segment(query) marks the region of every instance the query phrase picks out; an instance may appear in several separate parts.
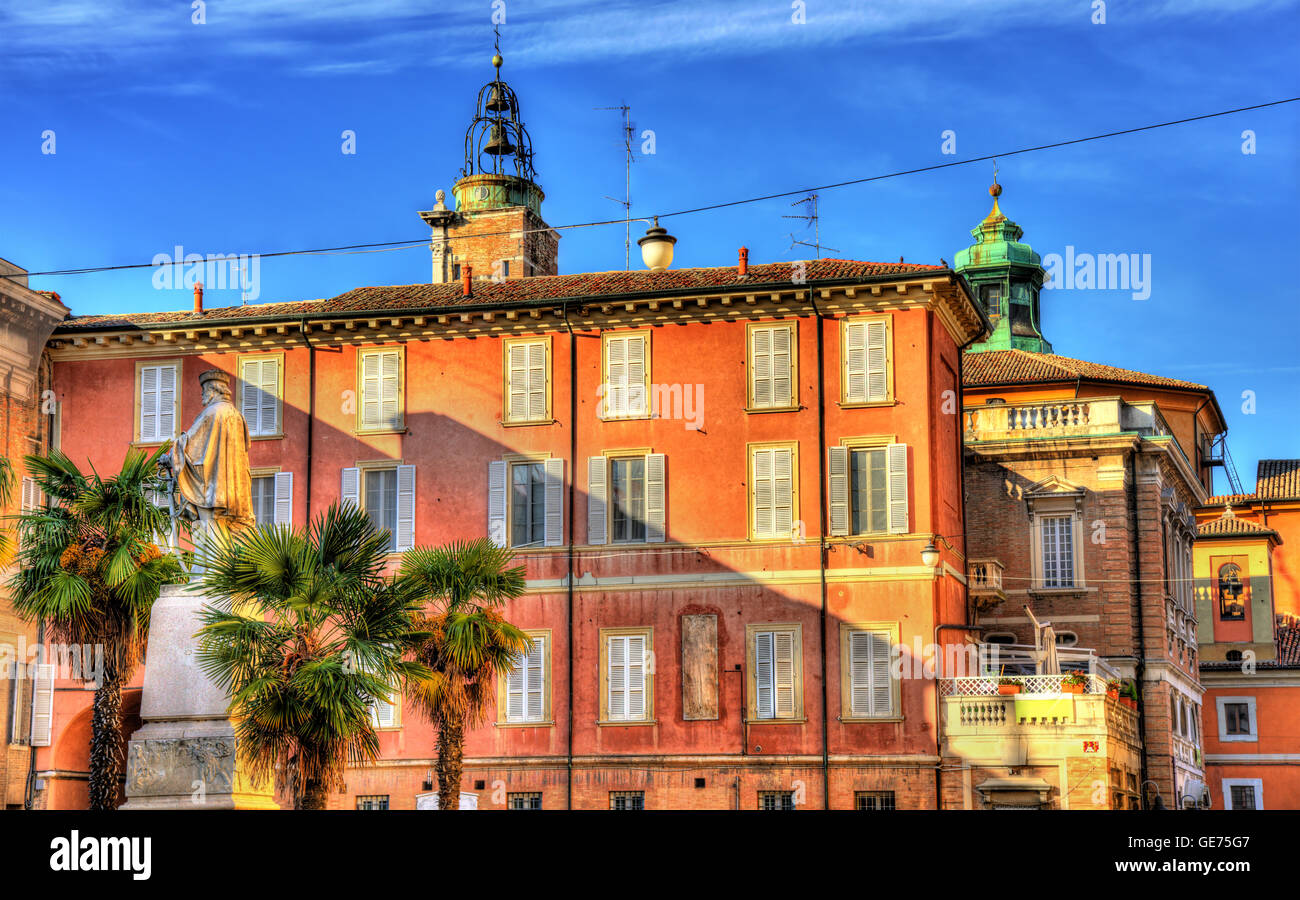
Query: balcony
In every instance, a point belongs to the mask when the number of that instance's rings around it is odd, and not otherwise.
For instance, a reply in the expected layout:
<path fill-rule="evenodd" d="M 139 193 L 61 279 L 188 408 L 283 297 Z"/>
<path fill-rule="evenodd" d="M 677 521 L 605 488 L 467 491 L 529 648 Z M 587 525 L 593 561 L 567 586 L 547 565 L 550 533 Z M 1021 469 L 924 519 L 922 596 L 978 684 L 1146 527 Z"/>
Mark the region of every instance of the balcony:
<path fill-rule="evenodd" d="M 1156 404 L 1152 403 L 1129 403 L 1119 397 L 1048 400 L 1010 404 L 994 404 L 963 409 L 966 442 L 1013 441 L 1036 439 L 1106 436 L 1133 433 L 1152 438 L 1170 438 L 1186 460 L 1186 456 Z"/>
<path fill-rule="evenodd" d="M 1003 580 L 1004 564 L 998 559 L 972 559 L 968 561 L 967 572 L 968 591 L 977 610 L 995 605 L 1006 600 L 1006 595 L 1003 589 Z"/>

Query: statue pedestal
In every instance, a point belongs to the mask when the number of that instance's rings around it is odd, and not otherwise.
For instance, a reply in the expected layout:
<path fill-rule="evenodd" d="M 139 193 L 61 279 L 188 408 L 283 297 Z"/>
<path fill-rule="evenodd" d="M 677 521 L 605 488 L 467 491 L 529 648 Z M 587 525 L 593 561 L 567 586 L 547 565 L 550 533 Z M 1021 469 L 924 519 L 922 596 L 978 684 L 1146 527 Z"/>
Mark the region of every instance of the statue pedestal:
<path fill-rule="evenodd" d="M 142 727 L 131 736 L 127 754 L 126 809 L 278 809 L 270 782 L 256 787 L 237 764 L 235 730 L 227 717 L 228 698 L 224 691 L 207 677 L 198 666 L 196 634 L 201 626 L 200 612 L 207 599 L 201 594 L 188 592 L 188 585 L 165 585 L 152 609 L 141 705 Z"/>

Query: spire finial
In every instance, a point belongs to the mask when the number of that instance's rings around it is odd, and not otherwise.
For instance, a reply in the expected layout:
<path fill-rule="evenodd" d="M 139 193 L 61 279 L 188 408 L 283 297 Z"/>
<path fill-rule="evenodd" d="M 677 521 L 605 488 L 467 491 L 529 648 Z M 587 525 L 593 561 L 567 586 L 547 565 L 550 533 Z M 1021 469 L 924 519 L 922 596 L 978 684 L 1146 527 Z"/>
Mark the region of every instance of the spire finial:
<path fill-rule="evenodd" d="M 499 45 L 500 38 L 499 25 L 494 25 L 494 54 L 492 58 L 492 63 L 494 67 L 498 72 L 503 62 L 503 58 L 500 52 Z"/>
<path fill-rule="evenodd" d="M 996 161 L 995 159 L 993 162 L 993 184 L 990 186 L 989 191 L 990 195 L 994 197 L 995 203 L 1002 191 L 1002 187 L 997 180 L 998 169 Z"/>

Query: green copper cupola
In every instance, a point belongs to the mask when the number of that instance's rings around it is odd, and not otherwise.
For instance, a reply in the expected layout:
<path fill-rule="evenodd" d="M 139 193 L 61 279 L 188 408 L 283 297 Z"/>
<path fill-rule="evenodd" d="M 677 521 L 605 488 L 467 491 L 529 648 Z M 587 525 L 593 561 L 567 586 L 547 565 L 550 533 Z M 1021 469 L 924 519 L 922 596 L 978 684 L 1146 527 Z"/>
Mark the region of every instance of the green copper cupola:
<path fill-rule="evenodd" d="M 994 199 L 990 213 L 971 233 L 975 243 L 957 253 L 953 268 L 968 280 L 978 302 L 982 304 L 994 327 L 992 335 L 968 348 L 968 352 L 1016 349 L 1042 353 L 1053 353 L 1052 347 L 1042 334 L 1039 298 L 1045 275 L 1039 254 L 1021 240 L 1023 230 L 1000 211 L 998 200 L 1003 188 L 995 178 L 989 190 Z"/>

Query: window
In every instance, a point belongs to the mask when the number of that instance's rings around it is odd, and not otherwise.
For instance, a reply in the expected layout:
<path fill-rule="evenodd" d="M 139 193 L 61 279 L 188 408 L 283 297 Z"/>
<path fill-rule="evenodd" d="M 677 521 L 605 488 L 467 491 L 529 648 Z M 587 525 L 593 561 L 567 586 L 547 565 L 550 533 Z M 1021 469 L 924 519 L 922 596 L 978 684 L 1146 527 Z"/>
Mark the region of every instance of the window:
<path fill-rule="evenodd" d="M 510 509 L 510 546 L 524 546 L 543 543 L 545 528 L 545 496 L 546 486 L 545 469 L 543 463 L 517 463 L 510 466 L 511 480 Z"/>
<path fill-rule="evenodd" d="M 389 810 L 389 795 L 357 795 L 355 809 L 359 811 L 366 810 Z"/>
<path fill-rule="evenodd" d="M 790 811 L 795 810 L 795 796 L 793 791 L 758 791 L 759 809 L 765 811 L 779 810 Z"/>
<path fill-rule="evenodd" d="M 1215 698 L 1219 730 L 1219 741 L 1224 742 L 1254 742 L 1258 740 L 1256 698 L 1251 696 L 1223 696 Z"/>
<path fill-rule="evenodd" d="M 1225 809 L 1232 810 L 1259 810 L 1264 808 L 1262 802 L 1262 779 L 1238 779 L 1224 778 L 1222 783 L 1224 793 Z"/>
<path fill-rule="evenodd" d="M 32 701 L 30 725 L 28 736 L 30 745 L 38 747 L 50 746 L 52 737 L 54 683 L 56 674 L 56 665 L 48 663 L 35 664 L 34 681 L 32 687 Z"/>
<path fill-rule="evenodd" d="M 1001 315 L 1002 284 L 984 284 L 979 287 L 981 301 L 990 318 Z"/>
<path fill-rule="evenodd" d="M 390 465 L 384 464 L 344 468 L 342 472 L 342 502 L 359 506 L 367 512 L 377 528 L 390 531 L 389 552 L 399 552 L 414 547 L 415 489 L 415 467 L 411 465 Z"/>
<path fill-rule="evenodd" d="M 889 369 L 889 326 L 887 317 L 855 317 L 842 320 L 842 403 L 846 405 L 860 405 L 887 402 L 891 400 L 891 379 Z"/>
<path fill-rule="evenodd" d="M 1243 599 L 1243 586 L 1240 567 L 1235 564 L 1229 563 L 1220 567 L 1218 575 L 1218 584 L 1220 608 L 1220 619 L 1225 620 L 1241 620 L 1245 618 L 1245 605 Z"/>
<path fill-rule="evenodd" d="M 749 625 L 747 629 L 747 662 L 750 675 L 749 680 L 748 717 L 751 722 L 767 720 L 801 720 L 803 716 L 802 689 L 801 625 Z"/>
<path fill-rule="evenodd" d="M 891 650 L 897 630 L 894 625 L 846 625 L 841 625 L 841 688 L 843 720 L 892 718 L 898 716 L 897 683 L 891 672 Z"/>
<path fill-rule="evenodd" d="M 400 349 L 386 350 L 363 350 L 358 353 L 359 402 L 358 407 L 358 431 L 400 431 L 404 428 L 403 405 L 403 371 L 404 355 Z"/>
<path fill-rule="evenodd" d="M 292 506 L 292 473 L 267 473 L 251 477 L 252 500 L 256 524 L 260 526 L 274 524 L 291 524 Z"/>
<path fill-rule="evenodd" d="M 10 743 L 24 745 L 28 744 L 31 734 L 34 679 L 29 676 L 29 667 L 26 663 L 15 660 L 9 664 L 9 716 L 8 731 Z"/>
<path fill-rule="evenodd" d="M 1040 533 L 1042 568 L 1042 588 L 1066 588 L 1074 586 L 1073 516 L 1043 516 L 1038 519 Z"/>
<path fill-rule="evenodd" d="M 180 364 L 178 360 L 163 363 L 137 364 L 137 415 L 136 440 L 141 443 L 160 443 L 176 436 L 176 423 L 179 416 L 179 398 L 177 387 Z"/>
<path fill-rule="evenodd" d="M 649 542 L 664 542 L 666 535 L 665 509 L 666 505 L 666 458 L 664 454 L 645 454 L 590 457 L 588 464 L 588 540 L 589 544 Z"/>
<path fill-rule="evenodd" d="M 267 356 L 243 356 L 239 360 L 238 404 L 248 426 L 250 437 L 281 436 L 281 383 L 282 355 L 276 354 Z"/>
<path fill-rule="evenodd" d="M 563 509 L 564 463 L 563 459 L 513 459 L 490 462 L 488 480 L 488 535 L 497 546 L 559 546 L 563 540 Z"/>
<path fill-rule="evenodd" d="M 653 633 L 651 628 L 633 628 L 629 629 L 601 629 L 601 721 L 606 723 L 653 722 Z"/>
<path fill-rule="evenodd" d="M 627 334 L 604 334 L 603 339 L 604 375 L 601 390 L 600 416 L 604 419 L 645 418 L 650 416 L 649 335 L 647 331 Z"/>
<path fill-rule="evenodd" d="M 548 723 L 550 719 L 549 671 L 550 667 L 549 631 L 527 633 L 533 642 L 529 651 L 517 658 L 504 679 L 504 722 L 509 724 Z"/>
<path fill-rule="evenodd" d="M 862 811 L 892 811 L 896 809 L 895 800 L 895 795 L 893 791 L 857 791 L 855 795 L 855 809 Z"/>
<path fill-rule="evenodd" d="M 837 536 L 883 533 L 905 533 L 909 530 L 907 445 L 889 442 L 885 439 L 863 446 L 850 445 L 828 448 L 828 465 L 830 513 L 830 535 Z M 851 442 L 870 440 L 863 438 Z"/>
<path fill-rule="evenodd" d="M 504 389 L 505 405 L 503 420 L 505 424 L 515 424 L 549 422 L 551 418 L 549 380 L 549 341 L 545 339 L 507 339 L 504 343 Z"/>
<path fill-rule="evenodd" d="M 796 340 L 796 326 L 792 324 L 776 325 L 749 325 L 748 330 L 748 363 L 749 385 L 747 402 L 749 410 L 777 410 L 797 408 L 797 383 L 795 378 Z"/>
<path fill-rule="evenodd" d="M 749 445 L 750 513 L 750 530 L 752 539 L 790 539 L 794 533 L 797 498 L 797 444 L 778 445 Z"/>
<path fill-rule="evenodd" d="M 610 791 L 610 810 L 644 810 L 644 791 Z"/>
<path fill-rule="evenodd" d="M 542 792 L 514 792 L 507 794 L 507 807 L 511 810 L 542 810 Z"/>

